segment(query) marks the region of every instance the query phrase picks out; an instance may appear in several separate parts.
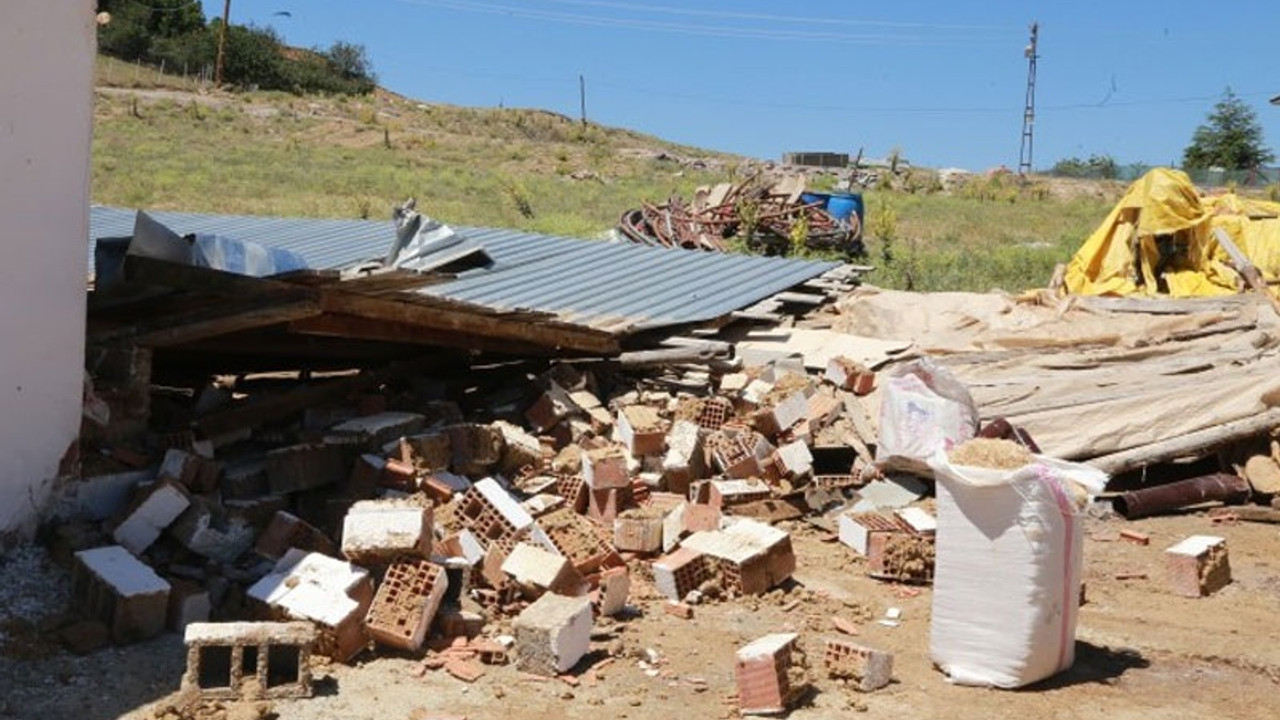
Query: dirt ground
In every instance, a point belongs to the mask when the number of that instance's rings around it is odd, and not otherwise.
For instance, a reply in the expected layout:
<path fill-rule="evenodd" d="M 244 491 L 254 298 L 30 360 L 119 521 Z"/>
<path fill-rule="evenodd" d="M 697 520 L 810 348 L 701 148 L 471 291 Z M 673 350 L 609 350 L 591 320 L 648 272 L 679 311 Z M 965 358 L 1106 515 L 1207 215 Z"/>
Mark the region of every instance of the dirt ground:
<path fill-rule="evenodd" d="M 1280 527 L 1262 524 L 1215 525 L 1204 513 L 1136 521 L 1089 519 L 1086 543 L 1087 602 L 1081 611 L 1075 666 L 1068 672 L 1023 690 L 1005 691 L 953 686 L 931 665 L 928 650 L 931 589 L 921 588 L 919 594 L 865 577 L 862 561 L 830 536 L 804 523 L 791 524 L 799 565 L 794 585 L 761 598 L 699 606 L 692 621 L 668 616 L 642 581 L 632 586 L 637 612 L 623 621 L 598 623 L 591 653 L 577 669 L 578 684 L 530 678 L 511 667 L 490 667 L 471 685 L 436 670 L 416 677 L 416 658 L 365 655 L 353 666 L 317 665 L 317 695 L 313 699 L 276 702 L 271 709 L 282 720 L 466 717 L 475 720 L 506 718 L 713 718 L 734 716 L 733 652 L 741 644 L 772 631 L 800 631 L 801 645 L 815 660 L 835 615 L 857 623 L 862 642 L 894 653 L 894 684 L 864 695 L 811 672 L 813 684 L 789 716 L 798 720 L 847 716 L 861 710 L 871 717 L 1142 718 L 1280 718 L 1280 636 L 1274 619 L 1280 611 Z M 185 656 L 179 637 L 170 633 L 150 642 L 75 657 L 60 649 L 41 629 L 55 624 L 66 594 L 66 573 L 35 548 L 0 560 L 0 718 L 156 719 L 175 703 Z M 1226 536 L 1235 582 L 1212 597 L 1197 600 L 1175 596 L 1165 589 L 1162 550 L 1195 532 Z M 1125 526 L 1150 534 L 1150 545 L 1142 546 L 1117 538 Z M 892 628 L 876 622 L 890 606 L 902 609 L 901 625 Z M 258 707 L 232 706 L 228 717 L 259 717 Z M 610 652 L 621 655 L 587 674 L 584 667 L 603 662 Z M 1118 581 L 1116 575 L 1144 573 L 1146 578 Z"/>

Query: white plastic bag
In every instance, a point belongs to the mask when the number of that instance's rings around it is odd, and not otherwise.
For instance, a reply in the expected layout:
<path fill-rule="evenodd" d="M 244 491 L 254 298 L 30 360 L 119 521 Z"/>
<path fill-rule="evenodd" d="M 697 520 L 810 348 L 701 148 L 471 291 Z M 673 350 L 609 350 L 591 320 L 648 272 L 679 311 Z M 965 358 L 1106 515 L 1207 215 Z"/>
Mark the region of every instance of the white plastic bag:
<path fill-rule="evenodd" d="M 978 428 L 979 416 L 974 402 L 966 387 L 947 370 L 924 358 L 894 368 L 882 390 L 879 423 L 879 439 L 876 456 L 877 463 L 887 470 L 901 470 L 928 476 L 930 472 L 927 461 L 938 450 L 946 450 L 975 436 Z"/>
<path fill-rule="evenodd" d="M 957 684 L 1018 688 L 1067 669 L 1073 662 L 1082 562 L 1083 536 L 1080 510 L 1091 496 L 1104 489 L 1108 476 L 1089 466 L 1038 456 L 1033 463 L 1016 470 L 998 470 L 952 465 L 941 450 L 929 459 L 937 480 L 937 546 L 930 647 L 932 661 Z"/>

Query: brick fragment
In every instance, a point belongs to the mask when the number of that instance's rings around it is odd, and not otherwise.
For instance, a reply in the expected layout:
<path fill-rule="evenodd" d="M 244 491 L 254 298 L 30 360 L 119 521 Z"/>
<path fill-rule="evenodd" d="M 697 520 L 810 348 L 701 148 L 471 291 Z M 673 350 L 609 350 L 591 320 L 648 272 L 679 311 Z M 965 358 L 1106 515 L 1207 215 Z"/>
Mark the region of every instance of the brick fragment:
<path fill-rule="evenodd" d="M 200 493 L 210 492 L 217 488 L 219 477 L 222 471 L 220 464 L 213 460 L 178 448 L 170 448 L 166 452 L 158 472 L 158 479 L 171 480 L 180 484 L 193 492 Z"/>
<path fill-rule="evenodd" d="M 1120 538 L 1141 545 L 1150 545 L 1150 535 L 1134 530 L 1126 529 L 1119 532 Z"/>
<path fill-rule="evenodd" d="M 825 643 L 823 661 L 826 672 L 831 677 L 851 680 L 855 688 L 863 692 L 870 692 L 884 687 L 890 683 L 892 678 L 893 654 L 857 644 L 849 640 L 837 638 L 828 638 Z"/>
<path fill-rule="evenodd" d="M 662 421 L 656 410 L 646 405 L 633 405 L 622 408 L 617 417 L 617 425 L 619 437 L 633 457 L 661 455 L 665 451 L 666 439 Z"/>
<path fill-rule="evenodd" d="M 598 613 L 603 616 L 614 616 L 624 611 L 629 598 L 630 586 L 630 575 L 626 566 L 605 569 L 600 575 L 598 592 L 599 594 Z"/>
<path fill-rule="evenodd" d="M 682 619 L 692 619 L 694 615 L 694 608 L 686 603 L 680 602 L 673 600 L 669 600 L 663 603 L 663 609 L 665 613 Z"/>
<path fill-rule="evenodd" d="M 615 445 L 582 451 L 582 473 L 585 484 L 592 490 L 603 490 L 629 487 L 630 481 L 626 450 Z"/>
<path fill-rule="evenodd" d="M 354 453 L 345 445 L 325 444 L 301 444 L 274 449 L 267 453 L 266 470 L 270 491 L 274 494 L 286 494 L 338 483 L 349 477 Z"/>
<path fill-rule="evenodd" d="M 614 546 L 621 552 L 655 553 L 662 550 L 664 515 L 661 511 L 650 508 L 635 508 L 619 513 L 614 522 Z"/>
<path fill-rule="evenodd" d="M 740 712 L 744 714 L 777 714 L 786 712 L 801 689 L 792 685 L 790 674 L 794 645 L 798 636 L 793 633 L 769 634 L 752 642 L 737 651 L 735 661 L 735 674 L 737 682 Z"/>
<path fill-rule="evenodd" d="M 1225 538 L 1194 534 L 1165 550 L 1167 570 L 1171 589 L 1175 594 L 1197 598 L 1213 594 L 1230 583 L 1232 579 Z"/>
<path fill-rule="evenodd" d="M 366 615 L 366 626 L 373 639 L 381 644 L 412 651 L 420 649 L 448 587 L 448 579 L 442 567 L 421 558 L 406 557 L 390 564 Z"/>
<path fill-rule="evenodd" d="M 337 548 L 333 541 L 322 531 L 294 515 L 282 510 L 275 513 L 266 528 L 258 537 L 255 547 L 255 552 L 263 557 L 274 561 L 280 559 L 290 548 L 297 548 L 311 552 L 318 552 L 328 555 L 336 555 Z"/>
<path fill-rule="evenodd" d="M 568 596 L 583 595 L 586 591 L 586 583 L 568 558 L 553 553 L 540 547 L 521 542 L 517 544 L 501 565 L 502 572 L 513 579 L 527 597 L 535 598 L 548 591 Z"/>

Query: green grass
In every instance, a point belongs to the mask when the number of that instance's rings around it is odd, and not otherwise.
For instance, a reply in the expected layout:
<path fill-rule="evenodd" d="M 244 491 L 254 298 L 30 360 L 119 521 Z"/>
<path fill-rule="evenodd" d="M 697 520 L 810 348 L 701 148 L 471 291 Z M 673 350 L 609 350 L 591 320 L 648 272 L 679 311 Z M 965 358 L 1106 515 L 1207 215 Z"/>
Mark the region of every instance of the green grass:
<path fill-rule="evenodd" d="M 740 158 L 669 143 L 630 130 L 583 125 L 566 117 L 540 110 L 467 108 L 424 104 L 384 92 L 368 97 L 300 97 L 282 93 L 196 94 L 185 92 L 193 83 L 143 70 L 138 76 L 139 92 L 101 91 L 96 98 L 92 198 L 97 203 L 151 209 L 310 217 L 389 218 L 390 207 L 413 195 L 424 212 L 452 224 L 506 227 L 583 237 L 598 237 L 615 225 L 621 213 L 645 200 L 661 201 L 674 194 L 690 197 L 697 186 L 726 181 Z M 922 290 L 1018 290 L 1045 285 L 1056 263 L 1064 262 L 1105 216 L 1116 195 L 1116 188 L 1091 189 L 1064 200 L 1038 186 L 1024 189 L 982 180 L 953 194 L 937 193 L 931 183 L 909 183 L 914 191 L 875 189 L 864 193 L 869 210 L 868 261 L 879 267 L 867 280 L 881 286 Z M 720 170 L 695 170 L 652 157 L 658 152 L 720 161 Z M 99 75 L 130 81 L 133 66 L 100 57 Z M 887 202 L 897 217 L 890 227 L 877 227 L 876 219 Z M 595 176 L 577 181 L 569 176 L 583 170 Z"/>

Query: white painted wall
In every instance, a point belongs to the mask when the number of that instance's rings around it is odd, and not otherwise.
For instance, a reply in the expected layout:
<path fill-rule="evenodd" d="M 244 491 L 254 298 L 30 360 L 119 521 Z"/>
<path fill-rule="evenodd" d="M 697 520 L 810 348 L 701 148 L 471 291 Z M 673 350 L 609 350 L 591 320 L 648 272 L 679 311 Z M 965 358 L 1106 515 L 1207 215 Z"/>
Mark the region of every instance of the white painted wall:
<path fill-rule="evenodd" d="M 29 536 L 49 498 L 62 459 L 73 446 L 79 431 L 83 379 L 90 153 L 95 45 L 94 0 L 1 0 L 0 5 L 0 549 L 16 538 Z"/>

